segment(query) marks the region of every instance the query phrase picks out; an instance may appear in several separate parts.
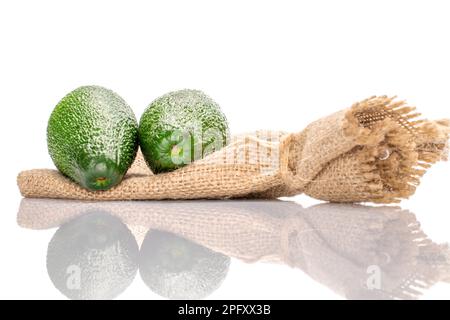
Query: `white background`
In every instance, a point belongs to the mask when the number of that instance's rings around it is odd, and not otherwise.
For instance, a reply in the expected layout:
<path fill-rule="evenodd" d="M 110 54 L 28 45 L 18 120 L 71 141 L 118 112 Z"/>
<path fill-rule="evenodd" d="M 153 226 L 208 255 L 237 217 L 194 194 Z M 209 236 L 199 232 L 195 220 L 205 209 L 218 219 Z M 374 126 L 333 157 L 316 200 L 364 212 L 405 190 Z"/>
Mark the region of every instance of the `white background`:
<path fill-rule="evenodd" d="M 398 95 L 417 107 L 429 118 L 450 117 L 450 2 L 443 1 L 319 1 L 153 1 L 19 1 L 0 1 L 0 43 L 1 181 L 0 244 L 0 298 L 63 298 L 52 286 L 45 271 L 45 249 L 52 232 L 39 232 L 20 229 L 14 222 L 21 197 L 16 186 L 16 176 L 20 170 L 53 166 L 47 153 L 46 140 L 46 126 L 51 110 L 65 94 L 81 85 L 96 84 L 115 90 L 132 106 L 138 117 L 153 99 L 169 91 L 184 88 L 202 89 L 219 103 L 227 116 L 233 133 L 265 128 L 298 131 L 310 122 L 373 94 Z M 339 298 L 335 294 L 303 275 L 300 271 L 272 265 L 247 265 L 236 261 L 223 287 L 210 298 Z M 411 200 L 402 203 L 402 207 L 411 209 L 417 216 L 427 234 L 436 242 L 450 241 L 450 163 L 442 163 L 435 166 L 425 177 L 421 186 Z M 124 293 L 123 298 L 154 298 L 142 284 L 136 282 Z M 430 298 L 450 298 L 450 285 L 436 285 L 424 296 Z M 315 202 L 305 197 L 297 198 L 305 207 Z"/>

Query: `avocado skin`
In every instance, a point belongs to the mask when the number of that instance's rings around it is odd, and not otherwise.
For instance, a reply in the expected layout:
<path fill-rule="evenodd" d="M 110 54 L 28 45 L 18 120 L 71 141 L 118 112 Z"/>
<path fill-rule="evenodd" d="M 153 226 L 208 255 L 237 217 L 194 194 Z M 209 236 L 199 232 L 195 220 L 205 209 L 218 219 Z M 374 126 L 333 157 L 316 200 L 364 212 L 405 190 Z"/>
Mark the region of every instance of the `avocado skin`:
<path fill-rule="evenodd" d="M 132 110 L 120 96 L 108 89 L 98 86 L 82 86 L 67 94 L 57 105 L 50 116 L 47 129 L 47 140 L 49 153 L 55 165 L 59 171 L 85 188 L 91 190 L 107 190 L 119 183 L 134 160 L 138 147 L 138 124 Z"/>
<path fill-rule="evenodd" d="M 202 158 L 226 145 L 230 139 L 230 135 L 227 120 L 217 103 L 204 93 L 198 90 L 185 89 L 168 93 L 158 98 L 151 103 L 144 112 L 139 122 L 139 134 L 140 146 L 147 164 L 154 173 L 168 172 L 174 170 L 194 161 Z M 175 145 L 184 146 L 179 155 L 179 160 L 173 161 L 173 149 Z"/>
<path fill-rule="evenodd" d="M 154 292 L 163 297 L 171 299 L 202 299 L 207 297 L 220 287 L 227 276 L 231 261 L 230 257 L 218 252 L 212 250 L 198 243 L 194 242 L 179 235 L 162 230 L 150 229 L 147 233 L 139 252 L 139 272 L 142 279 L 147 286 Z"/>

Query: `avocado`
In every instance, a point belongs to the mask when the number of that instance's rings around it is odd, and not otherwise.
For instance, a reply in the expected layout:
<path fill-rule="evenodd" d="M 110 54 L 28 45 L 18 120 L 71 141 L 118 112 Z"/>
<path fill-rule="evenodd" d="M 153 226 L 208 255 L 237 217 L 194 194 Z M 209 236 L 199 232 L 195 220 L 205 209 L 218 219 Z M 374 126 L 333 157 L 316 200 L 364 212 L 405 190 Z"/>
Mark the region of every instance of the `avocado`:
<path fill-rule="evenodd" d="M 154 292 L 163 297 L 171 299 L 199 299 L 207 297 L 214 291 L 219 288 L 228 274 L 230 263 L 229 257 L 175 234 L 160 230 L 154 230 L 150 229 L 146 235 L 141 247 L 139 255 L 139 272 L 144 283 Z"/>
<path fill-rule="evenodd" d="M 116 297 L 126 289 L 132 282 L 137 274 L 139 250 L 138 245 L 132 233 L 120 219 L 105 212 L 99 211 L 89 211 L 61 226 L 55 233 L 48 246 L 47 255 L 47 270 L 50 278 L 57 289 L 70 299 L 82 300 L 89 299 L 111 299 Z"/>
<path fill-rule="evenodd" d="M 136 118 L 131 109 L 122 98 L 111 90 L 98 86 L 82 86 L 67 94 L 57 105 L 50 116 L 47 129 L 47 140 L 49 153 L 55 165 L 59 171 L 85 188 L 91 190 L 107 190 L 119 183 L 135 158 L 138 147 L 138 126 Z"/>
<path fill-rule="evenodd" d="M 156 99 L 150 104 L 141 117 L 139 127 L 139 137 L 141 149 L 148 165 L 154 173 L 166 172 L 174 170 L 203 157 L 225 146 L 229 141 L 229 130 L 227 120 L 217 103 L 200 90 L 185 89 L 168 93 Z"/>

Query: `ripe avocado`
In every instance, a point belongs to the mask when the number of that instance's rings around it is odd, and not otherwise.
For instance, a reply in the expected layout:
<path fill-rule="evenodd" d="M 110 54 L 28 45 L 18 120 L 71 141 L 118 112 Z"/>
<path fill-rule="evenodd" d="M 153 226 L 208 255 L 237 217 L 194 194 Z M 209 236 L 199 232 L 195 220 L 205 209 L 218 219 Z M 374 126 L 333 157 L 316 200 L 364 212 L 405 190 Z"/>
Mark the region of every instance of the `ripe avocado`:
<path fill-rule="evenodd" d="M 107 190 L 119 183 L 135 158 L 138 146 L 138 126 L 136 118 L 131 109 L 121 97 L 109 89 L 97 86 L 84 86 L 76 89 L 67 95 L 57 104 L 50 117 L 47 130 L 47 140 L 49 153 L 56 167 L 64 174 L 85 188 L 92 190 Z"/>
<path fill-rule="evenodd" d="M 219 105 L 203 92 L 196 90 L 185 89 L 166 94 L 154 100 L 144 112 L 140 120 L 139 129 L 139 137 L 141 149 L 148 165 L 154 173 L 172 171 L 191 162 L 204 157 L 208 154 L 225 146 L 229 141 L 229 131 L 227 119 L 220 109 Z"/>

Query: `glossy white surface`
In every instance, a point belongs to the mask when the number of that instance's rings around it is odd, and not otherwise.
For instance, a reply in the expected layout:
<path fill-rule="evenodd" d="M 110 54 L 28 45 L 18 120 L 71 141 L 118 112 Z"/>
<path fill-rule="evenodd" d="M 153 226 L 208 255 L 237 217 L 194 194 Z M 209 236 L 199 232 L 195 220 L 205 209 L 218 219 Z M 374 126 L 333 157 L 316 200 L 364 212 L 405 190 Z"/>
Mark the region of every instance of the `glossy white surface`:
<path fill-rule="evenodd" d="M 114 239 L 124 239 L 122 229 L 107 224 L 103 231 L 90 227 L 79 227 L 57 237 L 68 240 L 61 243 L 66 249 L 46 264 L 46 256 L 54 249 L 48 249 L 48 244 L 61 224 L 72 225 L 81 217 L 85 219 L 98 213 L 110 214 L 118 218 L 132 231 L 136 244 L 141 244 L 149 228 L 163 230 L 186 239 L 188 260 L 202 264 L 195 259 L 189 248 L 198 245 L 231 257 L 230 266 L 218 283 L 211 284 L 215 289 L 201 297 L 215 299 L 253 298 L 270 299 L 293 299 L 390 298 L 391 296 L 405 298 L 447 298 L 450 293 L 450 285 L 440 280 L 448 281 L 450 274 L 450 257 L 448 248 L 437 246 L 445 239 L 439 239 L 439 228 L 432 228 L 435 238 L 425 230 L 429 238 L 419 229 L 419 215 L 399 208 L 326 204 L 304 207 L 297 202 L 277 201 L 202 201 L 180 202 L 111 202 L 87 203 L 58 200 L 24 199 L 21 203 L 12 233 L 17 239 L 4 246 L 8 258 L 3 264 L 2 283 L 10 290 L 2 292 L 3 298 L 64 298 L 60 291 L 62 285 L 68 285 L 70 290 L 71 266 L 79 267 L 81 276 L 95 280 L 91 297 L 103 298 L 110 297 L 141 299 L 157 299 L 162 297 L 144 284 L 139 275 L 131 277 L 122 294 L 106 294 L 103 288 L 115 288 L 111 284 L 116 267 L 98 268 L 98 260 L 90 260 L 91 264 L 75 259 L 77 253 L 95 250 L 94 256 L 103 258 L 99 261 L 113 261 L 108 266 L 120 263 L 111 254 L 111 248 L 116 248 Z M 431 288 L 421 289 L 419 294 L 413 294 L 401 286 L 412 287 L 405 281 L 413 275 L 413 279 L 426 282 Z M 59 266 L 65 278 L 58 285 L 58 289 L 53 285 L 51 271 Z M 178 271 L 171 274 L 178 280 L 171 284 L 183 283 L 182 278 L 192 273 L 191 265 L 179 276 L 177 265 L 169 265 Z M 193 282 L 207 282 L 212 273 L 206 268 Z M 139 265 L 138 260 L 127 258 L 126 265 Z M 92 287 L 92 283 L 88 281 L 79 290 Z M 155 246 L 166 247 L 166 242 L 161 240 Z M 442 215 L 429 212 L 436 220 Z M 102 245 L 111 241 L 114 245 Z M 183 297 L 190 298 L 189 291 Z M 69 290 L 68 297 L 74 297 Z"/>

